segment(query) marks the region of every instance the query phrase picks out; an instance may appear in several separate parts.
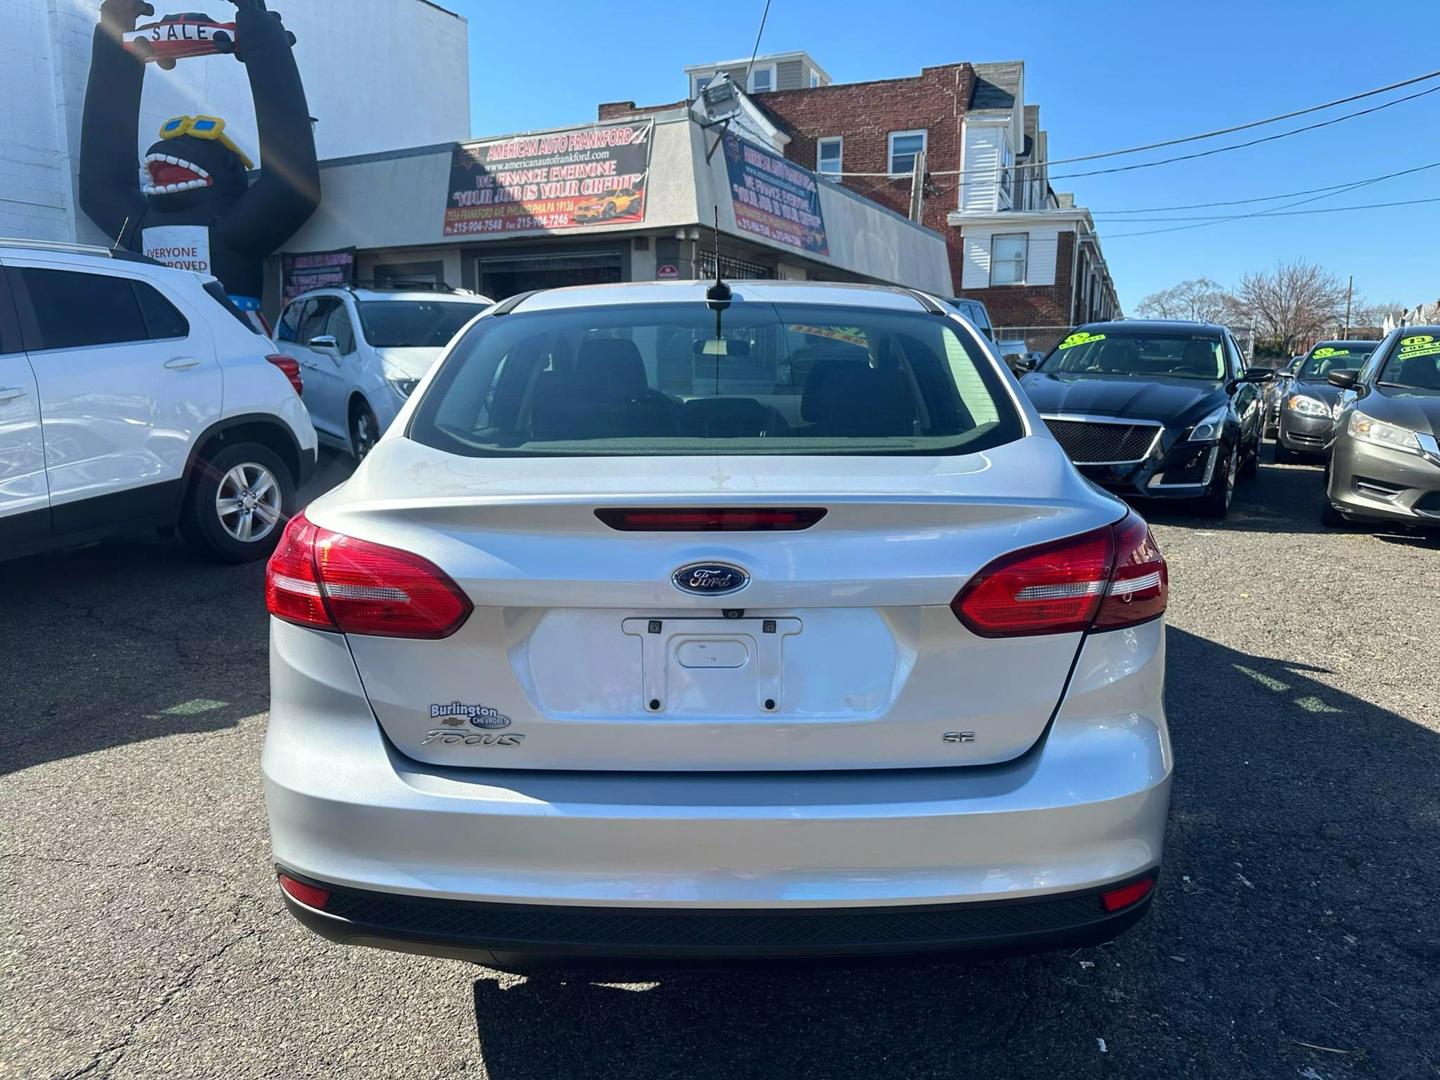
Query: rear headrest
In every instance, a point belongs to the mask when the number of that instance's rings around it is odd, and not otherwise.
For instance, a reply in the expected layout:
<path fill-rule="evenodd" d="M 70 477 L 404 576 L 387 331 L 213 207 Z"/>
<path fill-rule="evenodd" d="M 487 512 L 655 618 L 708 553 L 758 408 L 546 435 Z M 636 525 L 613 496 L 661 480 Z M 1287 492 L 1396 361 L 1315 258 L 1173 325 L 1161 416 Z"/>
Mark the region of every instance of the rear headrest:
<path fill-rule="evenodd" d="M 1425 389 L 1440 389 L 1440 359 L 1434 356 L 1422 356 L 1406 360 L 1401 370 L 1399 381 L 1412 386 Z"/>
<path fill-rule="evenodd" d="M 1214 375 L 1217 369 L 1213 343 L 1201 340 L 1194 340 L 1187 343 L 1183 352 L 1179 367 L 1187 371 L 1200 375 Z"/>
<path fill-rule="evenodd" d="M 1102 366 L 1115 365 L 1125 365 L 1133 362 L 1138 355 L 1138 350 L 1133 342 L 1124 340 L 1107 340 L 1101 346 L 1096 356 L 1096 362 Z"/>
<path fill-rule="evenodd" d="M 575 383 L 583 392 L 592 393 L 605 400 L 633 397 L 643 393 L 648 387 L 645 365 L 638 349 L 633 342 L 625 339 L 592 338 L 584 341 L 579 347 L 574 374 Z"/>
<path fill-rule="evenodd" d="M 863 435 L 909 435 L 913 428 L 913 406 L 903 375 L 897 367 L 873 368 L 868 363 L 829 360 L 817 363 L 806 382 L 802 396 L 801 416 L 826 434 Z"/>

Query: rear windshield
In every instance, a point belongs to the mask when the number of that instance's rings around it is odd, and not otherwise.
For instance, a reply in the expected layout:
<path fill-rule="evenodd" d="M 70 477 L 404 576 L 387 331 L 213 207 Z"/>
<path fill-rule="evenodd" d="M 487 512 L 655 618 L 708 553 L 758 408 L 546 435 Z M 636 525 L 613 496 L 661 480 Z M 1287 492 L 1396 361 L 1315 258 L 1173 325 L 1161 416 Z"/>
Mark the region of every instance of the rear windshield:
<path fill-rule="evenodd" d="M 1020 438 L 1024 426 L 995 366 L 957 323 L 934 315 L 832 306 L 775 305 L 737 301 L 718 315 L 701 304 L 630 305 L 508 315 L 479 321 L 454 348 L 418 407 L 408 434 L 426 445 L 462 455 L 599 455 L 952 454 L 978 451 Z"/>
<path fill-rule="evenodd" d="M 1396 341 L 1378 376 L 1380 385 L 1430 391 L 1440 391 L 1440 327 L 1429 327 L 1410 331 Z"/>
<path fill-rule="evenodd" d="M 357 305 L 365 339 L 373 347 L 444 347 L 466 323 L 489 307 L 489 303 L 419 300 L 360 301 Z"/>
<path fill-rule="evenodd" d="M 1220 339 L 1210 336 L 1190 334 L 1140 333 L 1107 329 L 1100 331 L 1078 331 L 1069 335 L 1042 362 L 1038 369 L 1054 374 L 1129 376 L 1142 378 L 1171 377 L 1218 381 L 1226 377 Z"/>
<path fill-rule="evenodd" d="M 1358 371 L 1378 343 L 1374 342 L 1354 342 L 1337 341 L 1318 343 L 1306 357 L 1296 376 L 1302 381 L 1324 381 L 1331 371 Z"/>

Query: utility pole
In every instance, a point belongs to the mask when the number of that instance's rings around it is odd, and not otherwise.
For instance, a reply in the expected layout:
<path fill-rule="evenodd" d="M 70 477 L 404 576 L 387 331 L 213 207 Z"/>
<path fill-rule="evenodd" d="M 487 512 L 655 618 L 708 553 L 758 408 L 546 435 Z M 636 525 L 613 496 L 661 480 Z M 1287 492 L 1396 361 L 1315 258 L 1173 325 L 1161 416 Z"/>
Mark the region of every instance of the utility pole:
<path fill-rule="evenodd" d="M 1353 293 L 1353 274 L 1349 276 L 1347 288 L 1347 301 L 1345 319 L 1345 326 L 1342 334 L 1342 338 L 1349 338 L 1351 314 L 1351 304 Z"/>
<path fill-rule="evenodd" d="M 910 219 L 918 223 L 922 220 L 923 207 L 926 152 L 922 149 L 915 154 L 912 175 L 912 188 L 910 196 L 909 213 Z"/>

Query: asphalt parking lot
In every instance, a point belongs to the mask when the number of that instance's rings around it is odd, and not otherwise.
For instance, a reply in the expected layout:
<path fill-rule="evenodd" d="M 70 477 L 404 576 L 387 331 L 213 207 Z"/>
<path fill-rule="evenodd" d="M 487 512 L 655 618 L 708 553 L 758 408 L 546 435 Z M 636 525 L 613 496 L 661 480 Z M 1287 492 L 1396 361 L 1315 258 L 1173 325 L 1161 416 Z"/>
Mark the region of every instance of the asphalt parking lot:
<path fill-rule="evenodd" d="M 1440 539 L 1322 530 L 1318 469 L 1265 465 L 1221 525 L 1170 513 L 1151 514 L 1172 569 L 1168 702 L 1178 768 L 1162 888 L 1151 916 L 1121 941 L 1097 949 L 975 966 L 949 962 L 844 969 L 695 971 L 600 983 L 585 975 L 508 976 L 458 963 L 342 948 L 307 934 L 284 913 L 272 887 L 258 768 L 268 697 L 261 565 L 227 569 L 203 561 L 178 542 L 149 537 L 0 565 L 0 649 L 6 673 L 0 763 L 0 1075 L 20 1077 L 631 1077 L 1300 1077 L 1312 1080 L 1440 1076 L 1440 553 Z M 318 484 L 344 475 L 332 458 Z"/>

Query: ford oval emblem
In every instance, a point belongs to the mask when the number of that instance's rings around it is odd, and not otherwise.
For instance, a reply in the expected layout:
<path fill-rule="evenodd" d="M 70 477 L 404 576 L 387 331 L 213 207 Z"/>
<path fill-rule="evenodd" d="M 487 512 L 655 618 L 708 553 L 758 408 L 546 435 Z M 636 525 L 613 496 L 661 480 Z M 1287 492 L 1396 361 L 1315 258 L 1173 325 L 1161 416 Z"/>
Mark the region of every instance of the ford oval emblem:
<path fill-rule="evenodd" d="M 672 580 L 676 587 L 687 593 L 710 596 L 718 596 L 734 593 L 746 587 L 750 579 L 748 573 L 736 566 L 715 562 L 689 564 L 678 569 L 672 575 Z"/>

